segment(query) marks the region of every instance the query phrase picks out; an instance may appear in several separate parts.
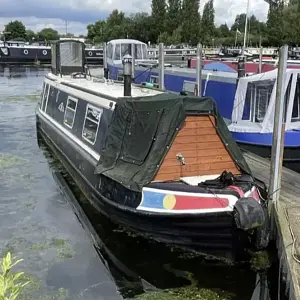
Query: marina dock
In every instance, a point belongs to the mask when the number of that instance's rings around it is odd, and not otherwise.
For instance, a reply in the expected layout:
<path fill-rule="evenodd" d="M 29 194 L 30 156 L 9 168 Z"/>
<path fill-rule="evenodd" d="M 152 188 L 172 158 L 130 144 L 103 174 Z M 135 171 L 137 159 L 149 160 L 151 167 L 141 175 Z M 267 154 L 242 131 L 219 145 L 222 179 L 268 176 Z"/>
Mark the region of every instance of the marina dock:
<path fill-rule="evenodd" d="M 277 231 L 276 236 L 276 242 L 280 267 L 280 282 L 284 282 L 286 285 L 286 293 L 289 300 L 300 299 L 300 250 L 299 246 L 300 230 L 300 197 L 300 177 L 298 173 L 283 167 L 282 172 L 282 178 L 280 198 L 275 211 L 275 218 Z M 254 176 L 268 184 L 270 172 L 270 161 L 253 154 L 245 152 L 244 156 L 252 171 Z"/>

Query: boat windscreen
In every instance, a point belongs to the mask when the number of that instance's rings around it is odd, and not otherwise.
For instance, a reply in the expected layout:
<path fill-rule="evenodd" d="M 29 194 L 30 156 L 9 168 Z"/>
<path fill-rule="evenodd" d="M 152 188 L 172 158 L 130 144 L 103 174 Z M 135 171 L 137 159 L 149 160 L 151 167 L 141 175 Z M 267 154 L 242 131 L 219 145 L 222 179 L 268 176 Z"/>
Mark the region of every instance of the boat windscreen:
<path fill-rule="evenodd" d="M 134 44 L 135 48 L 135 59 L 147 59 L 147 54 L 146 45 L 142 44 Z M 121 58 L 122 58 L 127 54 L 131 54 L 131 50 L 132 44 L 121 44 Z"/>
<path fill-rule="evenodd" d="M 246 96 L 243 113 L 242 119 L 260 123 L 263 122 L 265 116 L 268 108 L 272 93 L 276 79 L 272 79 L 259 81 L 248 82 Z"/>

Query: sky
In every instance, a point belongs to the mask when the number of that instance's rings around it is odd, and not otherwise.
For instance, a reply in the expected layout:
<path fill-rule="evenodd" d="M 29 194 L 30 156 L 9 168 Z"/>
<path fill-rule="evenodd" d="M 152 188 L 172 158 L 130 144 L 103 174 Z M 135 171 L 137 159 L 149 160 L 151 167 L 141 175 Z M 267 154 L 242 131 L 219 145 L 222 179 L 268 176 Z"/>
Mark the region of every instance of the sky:
<path fill-rule="evenodd" d="M 126 13 L 147 12 L 151 12 L 151 0 L 50 0 L 0 0 L 0 31 L 4 30 L 4 25 L 11 21 L 18 20 L 23 22 L 27 29 L 38 31 L 46 27 L 50 27 L 56 30 L 60 33 L 65 33 L 67 19 L 67 24 L 68 32 L 78 35 L 87 33 L 86 28 L 87 24 L 92 23 L 100 19 L 105 19 L 113 9 L 123 10 Z M 245 13 L 247 6 L 247 0 L 214 0 L 215 10 L 215 20 L 218 25 L 226 22 L 230 26 L 234 21 L 236 14 Z M 254 13 L 259 20 L 265 21 L 268 9 L 268 4 L 262 0 L 250 0 L 249 11 L 250 14 Z M 201 13 L 207 0 L 200 0 L 201 4 Z"/>

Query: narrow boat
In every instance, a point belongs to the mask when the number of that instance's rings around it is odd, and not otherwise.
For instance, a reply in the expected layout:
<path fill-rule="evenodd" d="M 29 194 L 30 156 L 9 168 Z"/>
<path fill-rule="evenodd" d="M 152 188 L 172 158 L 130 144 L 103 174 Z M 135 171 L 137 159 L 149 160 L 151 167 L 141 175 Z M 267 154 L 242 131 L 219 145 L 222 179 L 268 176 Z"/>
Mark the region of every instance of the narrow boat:
<path fill-rule="evenodd" d="M 24 42 L 20 41 L 7 41 L 7 42 L 0 44 L 0 64 L 27 64 L 34 63 L 38 61 L 43 64 L 51 63 L 51 46 L 35 44 L 28 44 Z M 103 49 L 101 48 L 98 49 L 93 47 L 85 48 L 86 63 L 91 64 L 103 64 Z"/>
<path fill-rule="evenodd" d="M 271 151 L 274 121 L 275 103 L 276 89 L 278 70 L 273 70 L 263 74 L 259 74 L 239 79 L 231 120 L 231 123 L 228 128 L 241 148 L 252 152 L 267 158 L 271 158 Z M 285 132 L 284 155 L 283 161 L 285 166 L 300 173 L 300 69 L 287 69 L 286 72 L 284 88 L 285 94 L 284 116 L 285 124 Z"/>
<path fill-rule="evenodd" d="M 42 139 L 58 157 L 69 173 L 97 210 L 128 230 L 173 246 L 194 251 L 215 257 L 236 260 L 242 259 L 246 249 L 261 249 L 268 245 L 268 231 L 266 189 L 264 184 L 252 177 L 251 171 L 218 111 L 212 98 L 189 97 L 131 84 L 131 76 L 124 71 L 124 82 L 118 82 L 105 79 L 97 79 L 87 75 L 84 63 L 84 44 L 77 41 L 59 41 L 52 45 L 52 70 L 44 79 L 41 101 L 37 108 L 36 113 L 38 139 Z M 123 61 L 125 70 L 131 70 L 130 56 L 126 55 Z"/>

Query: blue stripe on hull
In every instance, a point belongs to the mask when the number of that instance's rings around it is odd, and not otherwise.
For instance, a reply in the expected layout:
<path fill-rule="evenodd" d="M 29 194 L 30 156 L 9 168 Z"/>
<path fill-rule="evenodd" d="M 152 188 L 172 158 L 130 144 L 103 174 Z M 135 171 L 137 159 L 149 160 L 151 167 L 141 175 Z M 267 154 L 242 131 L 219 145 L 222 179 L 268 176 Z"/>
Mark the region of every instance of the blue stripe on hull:
<path fill-rule="evenodd" d="M 260 133 L 232 132 L 232 135 L 237 142 L 245 144 L 249 144 L 263 146 L 271 146 L 272 144 L 272 133 Z M 285 147 L 299 147 L 300 145 L 300 131 L 287 131 L 285 134 L 285 144 L 284 142 Z"/>
<path fill-rule="evenodd" d="M 209 80 L 206 84 L 206 80 L 202 80 L 202 95 L 206 86 L 205 96 L 214 98 L 217 105 L 219 111 L 222 117 L 229 119 L 231 119 L 236 88 L 236 84 L 232 83 Z M 165 88 L 170 91 L 180 93 L 183 89 L 183 81 L 196 81 L 195 77 L 182 76 L 167 74 L 165 74 Z M 151 75 L 158 76 L 158 74 L 149 70 L 136 70 L 135 75 L 135 83 L 139 84 L 143 82 L 149 81 Z M 109 65 L 110 78 L 116 80 L 118 73 L 118 67 Z"/>

